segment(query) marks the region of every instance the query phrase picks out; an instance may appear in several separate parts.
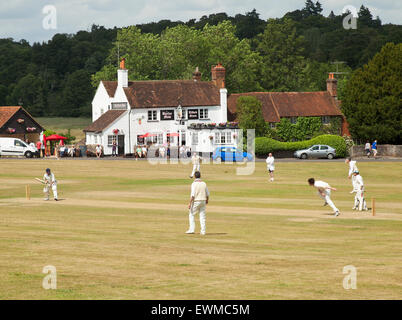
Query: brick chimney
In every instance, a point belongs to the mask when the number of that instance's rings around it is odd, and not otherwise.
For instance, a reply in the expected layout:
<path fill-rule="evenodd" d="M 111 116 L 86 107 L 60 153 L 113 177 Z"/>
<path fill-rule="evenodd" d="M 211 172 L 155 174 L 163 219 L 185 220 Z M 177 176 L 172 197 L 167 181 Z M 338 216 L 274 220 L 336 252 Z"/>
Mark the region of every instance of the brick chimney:
<path fill-rule="evenodd" d="M 336 98 L 337 96 L 337 79 L 334 77 L 334 73 L 329 73 L 329 77 L 326 81 L 327 85 L 327 90 L 330 94 L 332 97 Z"/>
<path fill-rule="evenodd" d="M 222 63 L 218 63 L 218 65 L 212 67 L 211 69 L 212 81 L 219 89 L 224 88 L 225 88 L 225 68 L 220 64 Z"/>
<path fill-rule="evenodd" d="M 193 80 L 196 81 L 194 82 L 201 81 L 201 72 L 200 72 L 198 67 L 196 67 L 195 71 L 193 73 Z"/>
<path fill-rule="evenodd" d="M 128 87 L 128 71 L 125 67 L 125 58 L 123 58 L 120 63 L 120 67 L 118 70 L 118 86 L 121 87 Z"/>

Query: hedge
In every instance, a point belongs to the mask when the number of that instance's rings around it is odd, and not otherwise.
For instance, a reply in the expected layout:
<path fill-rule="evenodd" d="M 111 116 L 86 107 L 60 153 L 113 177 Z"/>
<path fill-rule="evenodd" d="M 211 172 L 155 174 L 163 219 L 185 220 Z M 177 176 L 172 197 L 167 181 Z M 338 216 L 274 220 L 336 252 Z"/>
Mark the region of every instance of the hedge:
<path fill-rule="evenodd" d="M 257 137 L 255 140 L 255 154 L 258 156 L 266 156 L 269 152 L 282 151 L 294 151 L 311 147 L 313 145 L 317 144 L 321 144 L 328 145 L 336 149 L 336 157 L 346 157 L 346 145 L 345 141 L 342 137 L 335 135 L 321 135 L 312 139 L 303 141 L 293 142 L 281 142 L 270 138 L 264 137 Z"/>

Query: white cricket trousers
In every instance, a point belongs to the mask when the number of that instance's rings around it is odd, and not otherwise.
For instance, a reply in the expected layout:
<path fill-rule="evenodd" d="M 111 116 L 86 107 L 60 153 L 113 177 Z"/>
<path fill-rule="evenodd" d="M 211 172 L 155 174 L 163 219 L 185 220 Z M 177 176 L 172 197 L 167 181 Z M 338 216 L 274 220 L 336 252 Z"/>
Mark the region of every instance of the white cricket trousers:
<path fill-rule="evenodd" d="M 367 210 L 367 205 L 364 196 L 364 190 L 357 190 L 354 201 L 354 208 L 358 208 L 359 211 L 366 210 Z"/>
<path fill-rule="evenodd" d="M 200 219 L 201 233 L 205 233 L 206 229 L 206 202 L 205 200 L 203 201 L 194 201 L 192 208 L 189 211 L 189 229 L 190 233 L 195 231 L 195 216 L 199 211 Z"/>
<path fill-rule="evenodd" d="M 52 186 L 52 190 L 54 198 L 55 199 L 59 198 L 58 197 L 57 190 L 57 184 L 53 184 Z M 49 185 L 45 185 L 45 187 L 44 187 L 43 191 L 45 194 L 46 199 L 49 199 Z"/>
<path fill-rule="evenodd" d="M 193 169 L 191 175 L 191 177 L 193 177 L 196 171 L 200 171 L 200 164 L 195 164 L 194 166 L 193 164 Z"/>
<path fill-rule="evenodd" d="M 331 193 L 330 190 L 326 190 L 324 193 L 326 194 L 325 197 L 319 192 L 318 193 L 319 196 L 325 200 L 328 205 L 332 208 L 334 212 L 339 211 L 334 204 L 330 198 Z"/>

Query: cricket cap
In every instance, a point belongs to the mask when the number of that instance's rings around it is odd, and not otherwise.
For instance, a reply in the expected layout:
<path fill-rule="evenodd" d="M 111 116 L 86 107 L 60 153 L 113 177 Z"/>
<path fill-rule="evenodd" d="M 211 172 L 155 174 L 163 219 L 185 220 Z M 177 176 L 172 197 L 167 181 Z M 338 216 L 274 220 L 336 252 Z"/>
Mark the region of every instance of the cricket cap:
<path fill-rule="evenodd" d="M 48 169 L 44 170 L 48 173 L 51 171 L 50 168 L 46 168 Z"/>

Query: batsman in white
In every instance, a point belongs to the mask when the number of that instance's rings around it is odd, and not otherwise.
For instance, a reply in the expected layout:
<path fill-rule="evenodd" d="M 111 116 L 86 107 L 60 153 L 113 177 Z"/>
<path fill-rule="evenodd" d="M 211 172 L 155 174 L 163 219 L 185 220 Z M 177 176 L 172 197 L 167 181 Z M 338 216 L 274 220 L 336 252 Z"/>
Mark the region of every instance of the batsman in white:
<path fill-rule="evenodd" d="M 274 180 L 274 172 L 275 168 L 274 163 L 274 158 L 272 154 L 273 153 L 269 153 L 269 154 L 266 160 L 267 168 L 267 169 L 269 172 L 270 177 L 270 181 L 273 182 Z"/>
<path fill-rule="evenodd" d="M 47 201 L 49 200 L 49 189 L 51 186 L 53 194 L 55 202 L 56 201 L 58 201 L 57 186 L 57 181 L 54 175 L 49 168 L 47 168 L 43 177 L 44 183 L 45 181 L 45 186 L 43 190 L 45 196 L 44 200 Z"/>
<path fill-rule="evenodd" d="M 316 182 L 314 178 L 309 178 L 308 180 L 308 184 L 313 187 L 317 188 L 319 196 L 325 200 L 324 206 L 328 205 L 333 209 L 335 217 L 336 215 L 337 217 L 340 213 L 338 209 L 334 204 L 330 198 L 331 192 L 331 190 L 336 191 L 336 188 L 331 187 L 329 184 L 323 181 L 317 181 Z"/>
<path fill-rule="evenodd" d="M 348 164 L 349 164 L 349 169 L 348 178 L 352 180 L 352 182 L 353 190 L 349 193 L 354 193 L 358 191 L 358 188 L 356 182 L 356 178 L 354 174 L 352 174 L 356 171 L 359 171 L 356 164 L 358 162 L 356 161 L 351 159 L 351 157 L 349 157 L 345 159 L 345 163 Z"/>
<path fill-rule="evenodd" d="M 193 169 L 192 172 L 190 176 L 190 178 L 194 178 L 193 177 L 196 171 L 200 171 L 200 164 L 201 158 L 196 154 L 198 153 L 194 152 L 191 160 L 193 165 Z"/>
<path fill-rule="evenodd" d="M 188 234 L 193 234 L 195 230 L 195 219 L 194 217 L 197 212 L 199 212 L 200 216 L 201 235 L 205 235 L 206 231 L 206 206 L 209 200 L 209 192 L 206 183 L 200 179 L 201 175 L 199 171 L 195 171 L 195 179 L 191 186 L 191 196 L 189 206 L 189 229 L 185 232 Z"/>
<path fill-rule="evenodd" d="M 359 173 L 357 170 L 353 172 L 353 174 L 355 178 L 357 190 L 354 201 L 354 207 L 351 209 L 360 211 L 364 210 L 367 211 L 367 207 L 366 202 L 364 196 L 364 184 L 362 176 Z"/>

